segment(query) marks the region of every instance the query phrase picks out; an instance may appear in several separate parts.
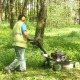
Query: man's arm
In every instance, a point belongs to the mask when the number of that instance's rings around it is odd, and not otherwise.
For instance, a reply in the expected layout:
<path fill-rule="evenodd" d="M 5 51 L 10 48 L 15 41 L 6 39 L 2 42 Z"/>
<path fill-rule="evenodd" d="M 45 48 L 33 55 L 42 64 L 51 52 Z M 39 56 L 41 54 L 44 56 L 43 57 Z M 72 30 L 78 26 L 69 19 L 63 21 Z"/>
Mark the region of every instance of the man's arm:
<path fill-rule="evenodd" d="M 31 40 L 28 33 L 27 28 L 24 22 L 22 25 L 22 29 L 21 27 L 23 35 L 27 38 L 28 42 L 29 41 Z"/>
<path fill-rule="evenodd" d="M 30 37 L 27 31 L 24 31 L 23 33 L 25 37 L 26 37 L 28 41 L 31 41 Z"/>

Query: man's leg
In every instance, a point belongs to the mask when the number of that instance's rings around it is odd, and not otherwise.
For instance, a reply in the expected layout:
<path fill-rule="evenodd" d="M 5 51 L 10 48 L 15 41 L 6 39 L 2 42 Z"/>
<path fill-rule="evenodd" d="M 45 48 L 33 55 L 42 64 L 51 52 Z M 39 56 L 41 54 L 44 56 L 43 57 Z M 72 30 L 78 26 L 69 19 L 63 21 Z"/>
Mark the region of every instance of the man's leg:
<path fill-rule="evenodd" d="M 19 58 L 20 62 L 19 60 L 20 64 L 20 71 L 26 71 L 26 59 L 25 48 L 21 48 L 20 51 L 21 52 L 20 55 L 20 60 Z"/>
<path fill-rule="evenodd" d="M 22 71 L 26 70 L 26 66 L 25 55 L 25 48 L 17 47 L 15 47 L 16 54 L 16 58 L 15 59 L 9 66 L 10 69 L 13 70 L 19 65 L 20 65 L 20 71 Z"/>

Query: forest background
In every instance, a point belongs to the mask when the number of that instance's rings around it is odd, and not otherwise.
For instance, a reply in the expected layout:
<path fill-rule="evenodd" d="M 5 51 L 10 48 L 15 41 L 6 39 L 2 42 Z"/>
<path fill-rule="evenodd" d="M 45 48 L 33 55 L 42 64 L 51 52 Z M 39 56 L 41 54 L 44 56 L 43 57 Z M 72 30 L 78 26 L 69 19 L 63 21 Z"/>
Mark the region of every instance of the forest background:
<path fill-rule="evenodd" d="M 41 50 L 39 49 L 40 48 L 34 49 L 32 45 L 28 43 L 28 48 L 26 54 L 27 71 L 28 72 L 23 73 L 17 72 L 16 71 L 11 74 L 7 75 L 8 74 L 3 74 L 3 70 L 5 66 L 6 66 L 14 60 L 15 56 L 15 52 L 13 48 L 12 47 L 12 40 L 11 35 L 12 29 L 17 20 L 18 15 L 22 13 L 26 15 L 26 23 L 28 27 L 29 33 L 32 38 L 35 39 L 39 38 L 39 40 L 44 49 L 46 50 L 49 55 L 53 52 L 57 50 L 64 52 L 66 52 L 68 58 L 72 60 L 79 61 L 80 61 L 80 0 L 0 0 L 0 71 L 0 80 L 80 80 L 80 71 L 79 69 L 75 69 L 58 71 L 53 71 L 52 68 L 48 69 L 46 69 L 42 68 L 42 64 L 44 60 L 44 58 L 41 54 Z"/>

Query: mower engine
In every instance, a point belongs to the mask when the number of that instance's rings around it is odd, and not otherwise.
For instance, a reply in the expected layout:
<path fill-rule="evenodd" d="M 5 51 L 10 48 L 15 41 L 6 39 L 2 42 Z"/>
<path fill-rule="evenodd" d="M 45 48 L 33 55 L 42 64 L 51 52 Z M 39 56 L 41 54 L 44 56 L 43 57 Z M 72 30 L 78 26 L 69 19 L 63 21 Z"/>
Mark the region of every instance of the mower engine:
<path fill-rule="evenodd" d="M 66 60 L 66 53 L 58 51 L 54 51 L 56 52 L 51 53 L 51 57 L 57 62 L 62 62 Z"/>

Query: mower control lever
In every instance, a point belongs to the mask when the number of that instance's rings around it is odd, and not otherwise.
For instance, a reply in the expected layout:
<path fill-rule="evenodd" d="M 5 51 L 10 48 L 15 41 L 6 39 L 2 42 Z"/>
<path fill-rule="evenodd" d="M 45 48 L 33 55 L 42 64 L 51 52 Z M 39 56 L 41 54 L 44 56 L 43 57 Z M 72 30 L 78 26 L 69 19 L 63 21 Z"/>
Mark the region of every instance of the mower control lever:
<path fill-rule="evenodd" d="M 43 52 L 43 56 L 47 58 L 48 56 L 49 58 L 48 54 L 44 54 Z"/>

